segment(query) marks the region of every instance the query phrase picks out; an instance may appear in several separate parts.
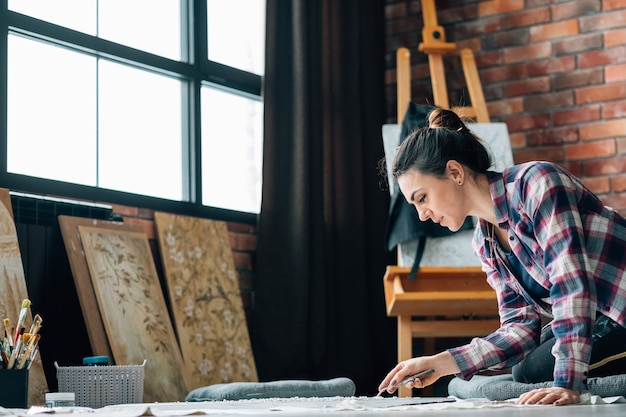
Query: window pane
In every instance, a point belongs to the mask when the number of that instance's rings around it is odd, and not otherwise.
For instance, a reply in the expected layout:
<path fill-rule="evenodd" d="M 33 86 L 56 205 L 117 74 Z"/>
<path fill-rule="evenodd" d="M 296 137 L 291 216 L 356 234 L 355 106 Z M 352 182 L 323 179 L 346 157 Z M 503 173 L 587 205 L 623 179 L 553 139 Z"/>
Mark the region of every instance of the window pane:
<path fill-rule="evenodd" d="M 208 54 L 209 59 L 223 64 L 260 75 L 264 75 L 265 29 L 265 0 L 207 0 Z"/>
<path fill-rule="evenodd" d="M 155 54 L 176 60 L 181 60 L 181 0 L 100 0 L 98 13 L 99 17 L 99 37 Z"/>
<path fill-rule="evenodd" d="M 17 173 L 87 185 L 96 185 L 96 62 L 94 58 L 65 49 L 11 35 L 8 35 L 8 100 L 7 113 L 8 145 L 7 160 L 9 172 Z"/>
<path fill-rule="evenodd" d="M 262 168 L 262 103 L 207 87 L 203 87 L 201 93 L 202 117 L 202 160 L 203 204 L 205 205 L 246 212 L 259 213 L 261 202 Z"/>
<path fill-rule="evenodd" d="M 62 26 L 148 52 L 176 60 L 181 60 L 181 0 L 23 0 L 9 0 L 9 8 L 14 11 Z"/>
<path fill-rule="evenodd" d="M 99 63 L 99 183 L 101 187 L 158 197 L 179 200 L 183 198 L 182 139 L 182 119 L 181 115 L 182 83 L 175 79 L 103 60 Z"/>
<path fill-rule="evenodd" d="M 97 29 L 97 25 L 96 0 L 9 0 L 8 5 L 10 10 L 52 23 L 95 36 Z"/>

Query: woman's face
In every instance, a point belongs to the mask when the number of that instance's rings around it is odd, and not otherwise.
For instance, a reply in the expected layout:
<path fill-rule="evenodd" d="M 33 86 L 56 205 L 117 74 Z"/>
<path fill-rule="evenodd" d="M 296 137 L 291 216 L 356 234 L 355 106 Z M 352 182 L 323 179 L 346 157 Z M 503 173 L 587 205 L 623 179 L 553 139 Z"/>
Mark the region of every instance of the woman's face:
<path fill-rule="evenodd" d="M 459 184 L 460 179 L 448 174 L 443 178 L 438 178 L 434 176 L 423 174 L 416 170 L 412 169 L 398 177 L 398 184 L 407 201 L 415 207 L 418 213 L 420 220 L 424 221 L 428 219 L 447 227 L 452 231 L 456 231 L 462 226 L 467 214 L 464 202 L 463 186 Z"/>

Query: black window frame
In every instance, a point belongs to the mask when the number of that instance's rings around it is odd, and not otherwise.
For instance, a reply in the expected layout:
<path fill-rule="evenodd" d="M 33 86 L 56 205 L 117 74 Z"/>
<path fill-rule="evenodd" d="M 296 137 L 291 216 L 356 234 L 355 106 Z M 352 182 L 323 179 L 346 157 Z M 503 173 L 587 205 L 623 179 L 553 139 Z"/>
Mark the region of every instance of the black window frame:
<path fill-rule="evenodd" d="M 8 0 L 2 0 L 0 11 L 0 25 L 3 29 L 3 35 L 0 40 L 0 108 L 0 150 L 3 156 L 0 160 L 0 187 L 19 192 L 121 205 L 240 223 L 256 224 L 257 214 L 202 205 L 201 115 L 200 96 L 201 86 L 207 86 L 223 89 L 229 92 L 260 101 L 262 89 L 262 76 L 210 61 L 207 55 L 207 13 L 206 0 L 182 0 L 181 25 L 183 44 L 181 61 L 173 60 L 27 16 L 8 10 Z M 188 160 L 183 161 L 183 178 L 188 182 L 184 196 L 190 201 L 177 201 L 82 185 L 12 173 L 8 172 L 7 161 L 7 102 L 8 98 L 7 77 L 7 43 L 9 32 L 56 44 L 153 71 L 184 79 L 189 85 L 183 101 L 183 130 L 190 140 L 184 142 L 189 145 Z"/>

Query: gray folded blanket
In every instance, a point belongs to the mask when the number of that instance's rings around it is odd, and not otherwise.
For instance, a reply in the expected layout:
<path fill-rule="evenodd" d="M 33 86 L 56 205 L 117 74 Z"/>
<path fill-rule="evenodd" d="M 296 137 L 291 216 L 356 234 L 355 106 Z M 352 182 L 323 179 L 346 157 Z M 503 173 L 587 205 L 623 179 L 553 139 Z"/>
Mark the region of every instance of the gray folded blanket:
<path fill-rule="evenodd" d="M 522 394 L 534 389 L 551 387 L 553 382 L 549 381 L 540 383 L 527 383 L 515 382 L 510 374 L 505 375 L 487 376 L 476 375 L 471 380 L 467 381 L 457 378 L 453 378 L 448 385 L 448 394 L 461 399 L 478 398 L 486 398 L 492 401 L 502 401 L 518 397 Z M 626 396 L 626 374 L 601 377 L 588 378 L 588 387 L 591 395 L 596 395 L 601 397 Z"/>
<path fill-rule="evenodd" d="M 316 381 L 304 380 L 284 380 L 265 382 L 236 382 L 211 385 L 194 389 L 186 396 L 186 401 L 190 402 L 209 401 L 232 400 L 263 398 L 322 397 L 342 396 L 347 398 L 355 394 L 355 384 L 351 379 L 342 377 L 332 379 Z"/>

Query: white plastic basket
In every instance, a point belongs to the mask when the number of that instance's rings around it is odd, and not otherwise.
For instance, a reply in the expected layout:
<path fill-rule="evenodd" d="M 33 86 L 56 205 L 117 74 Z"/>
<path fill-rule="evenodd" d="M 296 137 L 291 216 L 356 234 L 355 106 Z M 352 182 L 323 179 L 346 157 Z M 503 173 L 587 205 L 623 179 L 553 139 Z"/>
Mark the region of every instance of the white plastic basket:
<path fill-rule="evenodd" d="M 93 366 L 59 366 L 57 362 L 54 363 L 57 370 L 58 392 L 74 392 L 76 406 L 95 408 L 100 408 L 108 405 L 138 403 L 143 402 L 144 371 L 145 359 L 142 365 Z"/>

